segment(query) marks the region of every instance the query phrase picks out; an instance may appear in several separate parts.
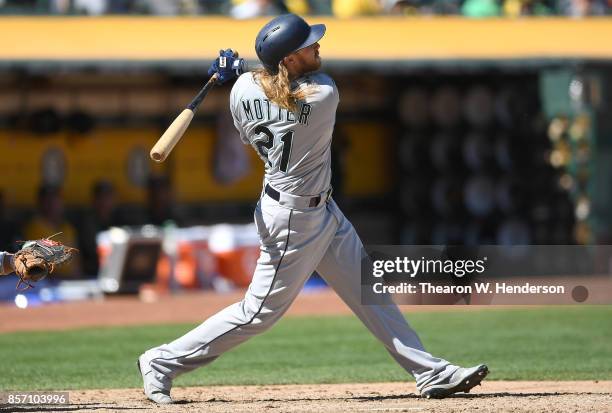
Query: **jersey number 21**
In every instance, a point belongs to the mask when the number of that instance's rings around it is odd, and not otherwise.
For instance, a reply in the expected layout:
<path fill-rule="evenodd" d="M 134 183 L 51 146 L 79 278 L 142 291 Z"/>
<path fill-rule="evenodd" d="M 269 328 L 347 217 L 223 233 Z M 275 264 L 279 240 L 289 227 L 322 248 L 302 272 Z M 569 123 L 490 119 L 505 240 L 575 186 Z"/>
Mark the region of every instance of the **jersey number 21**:
<path fill-rule="evenodd" d="M 272 164 L 268 158 L 269 150 L 273 148 L 274 144 L 274 136 L 268 127 L 259 125 L 254 130 L 255 133 L 263 136 L 255 138 L 253 142 L 260 156 L 265 159 L 268 164 L 272 167 Z M 291 149 L 294 131 L 290 130 L 279 138 L 282 145 L 282 153 L 279 167 L 280 171 L 286 173 L 288 169 L 288 166 L 291 154 Z"/>

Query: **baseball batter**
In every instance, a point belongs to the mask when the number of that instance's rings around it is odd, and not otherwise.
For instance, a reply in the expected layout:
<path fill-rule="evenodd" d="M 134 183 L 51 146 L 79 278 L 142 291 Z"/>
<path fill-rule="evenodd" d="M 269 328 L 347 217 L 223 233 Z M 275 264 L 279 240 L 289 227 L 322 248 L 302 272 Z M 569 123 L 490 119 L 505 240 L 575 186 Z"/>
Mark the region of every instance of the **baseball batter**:
<path fill-rule="evenodd" d="M 262 192 L 254 216 L 261 243 L 261 251 L 253 278 L 243 300 L 222 310 L 188 333 L 172 342 L 149 350 L 140 356 L 138 366 L 143 378 L 145 395 L 156 403 L 172 403 L 170 392 L 173 379 L 182 374 L 212 362 L 219 356 L 252 337 L 270 328 L 287 310 L 313 272 L 317 271 L 346 303 L 365 325 L 382 343 L 397 362 L 416 379 L 417 388 L 424 397 L 444 397 L 455 392 L 468 391 L 489 373 L 485 364 L 470 368 L 461 368 L 428 353 L 415 333 L 390 299 L 385 306 L 365 306 L 360 303 L 360 271 L 364 250 L 359 236 L 331 197 L 330 147 L 339 97 L 338 89 L 330 76 L 316 71 L 320 68 L 319 43 L 325 32 L 325 25 L 310 26 L 298 16 L 290 14 L 275 18 L 263 27 L 256 38 L 256 52 L 264 68 L 240 76 L 233 87 L 230 99 L 230 109 L 236 126 L 244 143 L 251 145 L 265 163 L 265 178 Z M 231 61 L 220 64 L 218 58 L 213 67 L 223 81 L 231 78 Z M 234 54 L 221 52 L 221 59 L 232 60 Z"/>

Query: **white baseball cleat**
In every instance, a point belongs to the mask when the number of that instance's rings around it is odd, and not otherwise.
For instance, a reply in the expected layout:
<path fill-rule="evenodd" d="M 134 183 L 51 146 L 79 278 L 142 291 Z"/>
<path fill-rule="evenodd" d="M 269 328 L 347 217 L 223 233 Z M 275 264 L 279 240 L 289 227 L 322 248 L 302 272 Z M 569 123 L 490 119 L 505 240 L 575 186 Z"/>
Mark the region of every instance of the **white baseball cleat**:
<path fill-rule="evenodd" d="M 479 385 L 489 372 L 488 367 L 483 364 L 469 368 L 459 368 L 448 378 L 440 383 L 433 384 L 425 387 L 421 390 L 421 397 L 428 398 L 444 398 L 452 394 L 462 392 L 469 393 L 470 390 L 477 385 Z"/>
<path fill-rule="evenodd" d="M 160 388 L 151 382 L 150 378 L 152 377 L 153 371 L 150 366 L 150 362 L 143 353 L 138 359 L 137 366 L 143 380 L 144 393 L 148 399 L 158 404 L 171 404 L 174 402 L 170 395 L 170 391 L 165 389 Z"/>

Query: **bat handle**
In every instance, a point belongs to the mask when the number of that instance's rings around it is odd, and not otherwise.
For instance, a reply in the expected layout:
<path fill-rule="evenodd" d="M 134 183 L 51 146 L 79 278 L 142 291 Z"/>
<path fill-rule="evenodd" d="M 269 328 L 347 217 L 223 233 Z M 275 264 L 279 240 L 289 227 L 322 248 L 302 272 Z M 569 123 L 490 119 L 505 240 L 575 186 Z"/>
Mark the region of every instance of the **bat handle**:
<path fill-rule="evenodd" d="M 198 107 L 205 97 L 209 91 L 216 83 L 218 79 L 218 73 L 214 73 L 208 81 L 204 86 L 198 93 L 187 107 L 187 108 L 194 112 L 196 111 Z"/>

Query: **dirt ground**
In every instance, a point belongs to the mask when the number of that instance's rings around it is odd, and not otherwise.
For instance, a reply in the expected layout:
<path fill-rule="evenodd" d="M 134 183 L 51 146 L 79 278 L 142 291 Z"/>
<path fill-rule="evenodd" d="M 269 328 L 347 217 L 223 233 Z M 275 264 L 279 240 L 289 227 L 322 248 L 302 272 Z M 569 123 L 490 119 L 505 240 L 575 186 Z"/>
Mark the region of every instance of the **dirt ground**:
<path fill-rule="evenodd" d="M 170 406 L 157 406 L 147 401 L 140 389 L 127 389 L 70 391 L 70 405 L 28 406 L 0 406 L 0 411 L 32 412 L 41 411 L 117 412 L 122 411 L 187 412 L 195 411 L 218 412 L 355 412 L 544 412 L 612 412 L 612 381 L 554 382 L 486 382 L 468 395 L 461 395 L 443 400 L 423 400 L 417 396 L 413 383 L 338 384 L 306 385 L 230 386 L 175 388 L 172 394 L 178 404 Z M 0 306 L 0 333 L 16 331 L 47 330 L 61 330 L 85 327 L 150 324 L 181 322 L 199 322 L 226 306 L 240 300 L 242 292 L 223 295 L 204 293 L 139 298 L 133 297 L 119 297 L 96 301 L 51 304 L 22 310 L 12 306 Z M 320 291 L 300 295 L 289 311 L 288 316 L 349 314 L 350 310 L 331 291 Z M 401 308 L 406 312 L 429 311 L 467 311 L 482 310 L 477 306 L 409 306 Z"/>
<path fill-rule="evenodd" d="M 612 412 L 612 381 L 586 382 L 486 382 L 469 394 L 464 394 L 442 400 L 425 400 L 418 397 L 411 383 L 333 384 L 311 385 L 237 386 L 175 388 L 172 393 L 177 404 L 166 406 L 158 406 L 146 400 L 140 389 L 70 391 L 70 404 L 63 406 L 18 406 L 11 411 L 48 411 L 109 412 L 126 411 L 189 412 L 199 411 L 214 412 L 370 412 L 521 412 L 529 413 L 570 412 Z"/>

